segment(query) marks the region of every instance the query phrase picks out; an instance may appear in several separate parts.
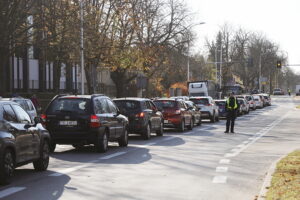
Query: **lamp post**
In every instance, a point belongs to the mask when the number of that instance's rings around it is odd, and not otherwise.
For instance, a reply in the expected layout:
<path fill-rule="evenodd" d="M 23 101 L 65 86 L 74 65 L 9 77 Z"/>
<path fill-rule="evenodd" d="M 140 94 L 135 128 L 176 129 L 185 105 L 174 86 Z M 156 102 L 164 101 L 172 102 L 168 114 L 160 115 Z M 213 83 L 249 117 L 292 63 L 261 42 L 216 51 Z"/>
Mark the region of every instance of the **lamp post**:
<path fill-rule="evenodd" d="M 190 80 L 190 64 L 189 59 L 190 53 L 189 55 L 190 47 L 190 34 L 188 34 L 188 45 L 187 60 L 187 82 L 191 81 Z M 195 25 L 202 25 L 206 23 L 204 22 L 201 22 L 198 24 Z"/>
<path fill-rule="evenodd" d="M 84 38 L 84 32 L 83 25 L 84 21 L 83 16 L 83 0 L 81 0 L 80 3 L 80 54 L 81 76 L 81 94 L 83 95 L 85 93 L 84 88 L 84 74 L 85 76 L 84 69 L 84 40 L 83 42 Z"/>

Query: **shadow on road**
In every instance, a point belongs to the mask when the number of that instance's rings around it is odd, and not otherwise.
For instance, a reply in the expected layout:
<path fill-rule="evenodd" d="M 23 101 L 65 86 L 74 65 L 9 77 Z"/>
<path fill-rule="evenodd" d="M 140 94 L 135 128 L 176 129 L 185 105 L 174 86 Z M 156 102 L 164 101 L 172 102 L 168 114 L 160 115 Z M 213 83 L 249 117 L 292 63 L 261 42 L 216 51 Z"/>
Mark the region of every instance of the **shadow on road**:
<path fill-rule="evenodd" d="M 71 189 L 66 186 L 71 179 L 68 175 L 64 175 L 57 177 L 48 177 L 49 174 L 55 173 L 55 171 L 36 172 L 36 171 L 29 169 L 16 169 L 12 184 L 8 185 L 5 187 L 0 187 L 0 192 L 8 187 L 12 187 L 22 185 L 20 186 L 25 186 L 22 183 L 23 180 L 26 180 L 27 186 L 22 192 L 18 192 L 9 196 L 4 199 L 8 200 L 22 199 L 39 200 L 56 200 L 60 198 L 66 189 Z M 55 181 L 49 180 L 50 179 L 55 179 Z"/>

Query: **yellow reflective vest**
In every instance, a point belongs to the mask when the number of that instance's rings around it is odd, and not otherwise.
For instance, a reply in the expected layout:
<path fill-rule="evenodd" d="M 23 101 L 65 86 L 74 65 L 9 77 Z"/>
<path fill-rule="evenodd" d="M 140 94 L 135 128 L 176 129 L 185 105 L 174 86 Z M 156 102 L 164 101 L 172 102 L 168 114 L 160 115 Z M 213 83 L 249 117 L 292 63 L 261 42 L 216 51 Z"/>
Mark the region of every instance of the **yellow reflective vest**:
<path fill-rule="evenodd" d="M 232 109 L 237 109 L 238 105 L 237 104 L 237 100 L 234 96 L 234 107 L 232 108 L 229 104 L 230 100 L 230 96 L 227 100 L 227 109 L 231 110 Z"/>

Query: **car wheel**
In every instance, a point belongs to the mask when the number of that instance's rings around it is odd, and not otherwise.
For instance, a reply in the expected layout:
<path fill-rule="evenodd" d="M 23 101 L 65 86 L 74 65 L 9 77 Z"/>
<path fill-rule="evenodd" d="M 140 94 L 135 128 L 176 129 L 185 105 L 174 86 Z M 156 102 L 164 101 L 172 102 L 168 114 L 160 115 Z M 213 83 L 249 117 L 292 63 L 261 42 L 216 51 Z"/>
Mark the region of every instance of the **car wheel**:
<path fill-rule="evenodd" d="M 34 169 L 37 171 L 44 171 L 48 168 L 49 162 L 49 155 L 50 149 L 49 145 L 47 141 L 44 141 L 40 150 L 40 156 L 37 160 L 33 162 Z"/>
<path fill-rule="evenodd" d="M 128 134 L 127 127 L 124 127 L 123 135 L 121 137 L 118 141 L 118 143 L 120 147 L 124 147 L 128 146 Z"/>
<path fill-rule="evenodd" d="M 157 136 L 163 136 L 164 130 L 164 125 L 162 121 L 160 124 L 159 130 L 156 131 Z"/>
<path fill-rule="evenodd" d="M 146 140 L 150 139 L 151 135 L 151 131 L 150 124 L 148 123 L 143 132 L 143 139 Z"/>
<path fill-rule="evenodd" d="M 217 117 L 216 116 L 216 121 L 219 122 L 219 113 Z"/>
<path fill-rule="evenodd" d="M 191 119 L 190 124 L 188 127 L 189 130 L 192 130 L 194 126 L 194 121 L 195 120 Z"/>
<path fill-rule="evenodd" d="M 53 153 L 54 152 L 56 147 L 56 143 L 52 142 L 50 144 L 50 152 Z"/>
<path fill-rule="evenodd" d="M 214 112 L 213 115 L 210 120 L 211 123 L 214 123 L 216 119 L 215 114 Z"/>
<path fill-rule="evenodd" d="M 179 126 L 179 130 L 180 132 L 184 132 L 185 130 L 185 123 L 183 119 L 182 120 Z"/>
<path fill-rule="evenodd" d="M 97 140 L 95 144 L 96 151 L 99 152 L 103 153 L 107 151 L 108 149 L 108 136 L 106 131 L 103 135 L 99 134 L 98 135 Z"/>
<path fill-rule="evenodd" d="M 3 184 L 9 184 L 13 175 L 14 171 L 14 157 L 12 151 L 8 149 L 6 149 L 3 154 L 0 161 L 0 183 Z"/>

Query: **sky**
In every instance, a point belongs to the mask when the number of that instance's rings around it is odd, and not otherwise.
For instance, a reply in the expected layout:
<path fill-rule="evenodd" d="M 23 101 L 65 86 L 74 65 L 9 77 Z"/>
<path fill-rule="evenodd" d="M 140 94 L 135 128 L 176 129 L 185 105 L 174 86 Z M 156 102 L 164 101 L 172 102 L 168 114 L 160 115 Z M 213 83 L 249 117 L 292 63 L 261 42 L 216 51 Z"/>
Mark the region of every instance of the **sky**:
<path fill-rule="evenodd" d="M 219 28 L 226 23 L 229 24 L 235 28 L 240 28 L 264 34 L 269 39 L 280 46 L 283 54 L 288 55 L 289 64 L 300 64 L 300 0 L 185 0 L 188 7 L 195 17 L 193 17 L 196 22 L 205 22 L 205 24 L 196 26 L 194 30 L 197 34 L 197 40 L 193 49 L 193 51 L 205 53 L 205 38 L 214 39 Z M 295 67 L 291 67 L 296 73 L 300 74 L 300 66 Z"/>

